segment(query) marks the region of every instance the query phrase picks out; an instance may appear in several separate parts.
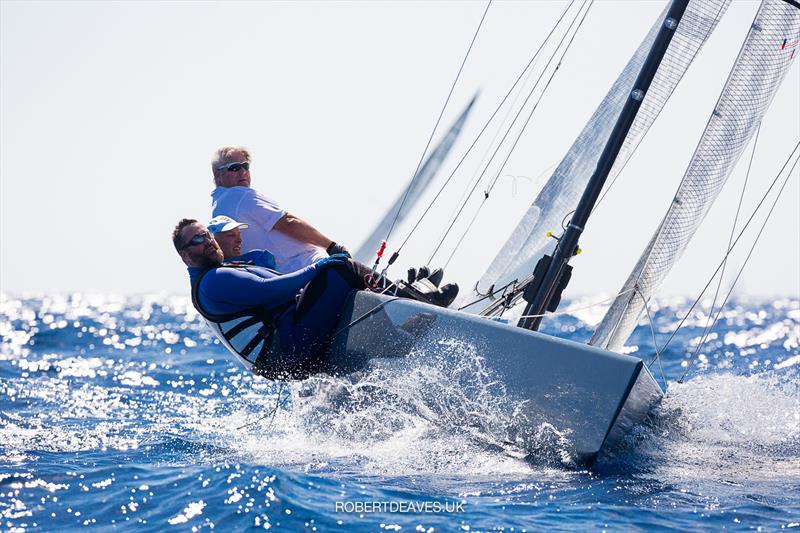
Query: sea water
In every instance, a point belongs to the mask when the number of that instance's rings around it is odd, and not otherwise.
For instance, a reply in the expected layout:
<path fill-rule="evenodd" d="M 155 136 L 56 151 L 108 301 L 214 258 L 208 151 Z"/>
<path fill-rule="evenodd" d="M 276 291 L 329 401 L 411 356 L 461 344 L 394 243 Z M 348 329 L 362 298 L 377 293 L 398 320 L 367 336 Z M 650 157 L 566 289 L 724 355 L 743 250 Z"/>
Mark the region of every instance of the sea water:
<path fill-rule="evenodd" d="M 728 304 L 701 349 L 697 350 L 708 320 L 708 302 L 695 309 L 650 369 L 668 387 L 666 396 L 647 422 L 589 469 L 573 463 L 566 437 L 546 431 L 531 450 L 510 445 L 506 434 L 513 429 L 515 402 L 483 367 L 480 351 L 455 339 L 441 339 L 422 351 L 445 353 L 449 358 L 410 356 L 409 366 L 383 368 L 346 378 L 318 378 L 285 385 L 249 376 L 216 341 L 184 297 L 71 294 L 0 298 L 0 531 L 136 530 L 175 531 L 267 529 L 294 531 L 511 531 L 600 529 L 800 529 L 800 300 L 792 299 L 753 300 L 741 298 Z M 691 305 L 690 299 L 663 299 L 650 309 L 653 321 L 640 324 L 625 351 L 653 360 L 653 338 L 663 346 Z M 585 342 L 601 316 L 595 308 L 547 319 L 542 331 Z M 697 360 L 683 383 L 678 382 L 694 352 Z M 588 300 L 562 303 L 562 309 L 584 307 Z"/>

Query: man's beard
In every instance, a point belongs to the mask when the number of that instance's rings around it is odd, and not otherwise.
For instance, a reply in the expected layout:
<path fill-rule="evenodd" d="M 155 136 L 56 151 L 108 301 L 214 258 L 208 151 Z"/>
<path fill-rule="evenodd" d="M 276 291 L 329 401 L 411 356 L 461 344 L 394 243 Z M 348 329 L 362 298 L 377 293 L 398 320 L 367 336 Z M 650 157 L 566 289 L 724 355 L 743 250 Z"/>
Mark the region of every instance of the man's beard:
<path fill-rule="evenodd" d="M 204 253 L 202 255 L 198 256 L 197 261 L 201 267 L 208 268 L 217 267 L 221 265 L 223 261 L 222 252 L 218 249 L 216 249 L 214 255 L 210 256 Z"/>

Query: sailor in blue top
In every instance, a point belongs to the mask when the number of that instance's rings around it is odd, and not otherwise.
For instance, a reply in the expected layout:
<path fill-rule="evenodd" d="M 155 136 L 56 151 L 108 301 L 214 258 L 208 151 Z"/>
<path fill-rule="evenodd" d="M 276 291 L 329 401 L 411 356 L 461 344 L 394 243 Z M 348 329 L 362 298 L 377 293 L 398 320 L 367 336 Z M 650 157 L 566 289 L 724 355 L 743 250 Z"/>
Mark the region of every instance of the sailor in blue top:
<path fill-rule="evenodd" d="M 255 372 L 269 377 L 284 378 L 302 378 L 325 369 L 325 349 L 341 316 L 345 301 L 353 290 L 370 288 L 383 289 L 394 288 L 396 295 L 414 298 L 438 305 L 448 306 L 453 300 L 432 284 L 407 286 L 398 281 L 393 283 L 373 273 L 369 267 L 337 254 L 320 259 L 302 269 L 289 273 L 280 273 L 273 269 L 253 264 L 223 262 L 225 257 L 212 232 L 194 219 L 182 219 L 172 233 L 174 246 L 188 268 L 194 306 L 228 342 L 228 346 Z M 232 338 L 244 337 L 245 342 L 235 347 Z M 224 221 L 223 228 L 228 224 L 239 224 L 234 221 Z M 261 347 L 254 357 L 252 352 L 257 346 Z M 236 253 L 235 245 L 230 252 Z"/>
<path fill-rule="evenodd" d="M 366 288 L 364 282 L 348 265 L 347 259 L 342 256 L 325 257 L 298 271 L 283 274 L 271 269 L 253 265 L 223 265 L 223 254 L 213 235 L 201 223 L 191 219 L 182 219 L 173 232 L 173 244 L 187 266 L 191 282 L 196 288 L 198 310 L 206 317 L 231 315 L 254 309 L 260 309 L 272 314 L 271 324 L 277 332 L 282 368 L 270 370 L 282 377 L 303 377 L 316 371 L 320 364 L 323 350 L 339 319 L 344 302 L 352 290 Z M 316 277 L 318 289 L 305 291 L 302 298 L 298 298 L 300 291 Z"/>

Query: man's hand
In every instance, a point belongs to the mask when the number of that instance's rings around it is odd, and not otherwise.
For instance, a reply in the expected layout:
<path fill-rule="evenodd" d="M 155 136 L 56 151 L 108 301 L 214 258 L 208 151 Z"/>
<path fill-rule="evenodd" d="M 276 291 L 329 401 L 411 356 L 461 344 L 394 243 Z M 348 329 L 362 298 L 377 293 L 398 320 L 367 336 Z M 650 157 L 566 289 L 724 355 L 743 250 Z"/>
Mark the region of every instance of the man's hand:
<path fill-rule="evenodd" d="M 328 266 L 330 266 L 346 264 L 350 256 L 343 254 L 334 254 L 332 255 L 321 259 L 315 262 L 315 266 L 318 268 L 322 268 Z"/>
<path fill-rule="evenodd" d="M 352 257 L 349 251 L 343 246 L 335 242 L 331 242 L 331 244 L 327 247 L 326 252 L 331 256 L 337 255 L 341 255 L 346 256 L 347 259 Z"/>

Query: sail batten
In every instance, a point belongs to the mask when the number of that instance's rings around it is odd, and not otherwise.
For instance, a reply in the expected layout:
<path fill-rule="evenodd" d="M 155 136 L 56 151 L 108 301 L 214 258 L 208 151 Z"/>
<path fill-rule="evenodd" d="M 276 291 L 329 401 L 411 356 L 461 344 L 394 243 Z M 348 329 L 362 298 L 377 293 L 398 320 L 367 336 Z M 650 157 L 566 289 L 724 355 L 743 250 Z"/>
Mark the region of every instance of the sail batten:
<path fill-rule="evenodd" d="M 562 221 L 574 208 L 595 168 L 604 145 L 623 106 L 668 9 L 669 4 L 656 20 L 653 26 L 557 168 L 544 186 L 476 285 L 476 292 L 482 295 L 525 279 L 532 273 L 535 264 L 543 254 L 552 252 L 556 244 L 546 236 L 546 232 L 560 227 Z M 609 175 L 611 181 L 620 172 L 660 112 L 701 47 L 729 5 L 730 0 L 692 0 L 688 7 L 630 130 Z"/>
<path fill-rule="evenodd" d="M 796 42 L 800 36 L 800 10 L 782 0 L 763 0 L 747 36 L 670 207 L 620 292 L 627 291 L 625 296 L 616 299 L 593 335 L 590 344 L 613 350 L 620 349 L 635 327 L 646 303 L 653 295 L 683 252 L 724 185 L 742 153 L 754 134 L 791 65 L 795 51 L 786 47 L 785 42 Z"/>

